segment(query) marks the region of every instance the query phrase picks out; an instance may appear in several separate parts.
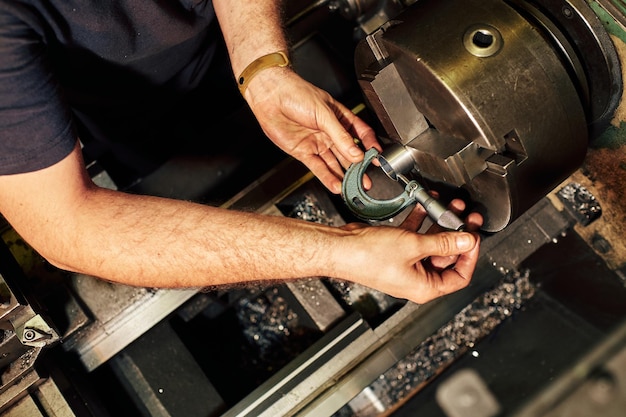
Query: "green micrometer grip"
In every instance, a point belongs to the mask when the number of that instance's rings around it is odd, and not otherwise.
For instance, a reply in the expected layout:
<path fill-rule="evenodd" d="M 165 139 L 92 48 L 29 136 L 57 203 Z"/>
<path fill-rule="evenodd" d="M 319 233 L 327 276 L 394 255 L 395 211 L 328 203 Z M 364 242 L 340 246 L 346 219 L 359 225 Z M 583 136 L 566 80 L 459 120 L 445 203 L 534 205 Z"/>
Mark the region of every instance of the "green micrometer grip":
<path fill-rule="evenodd" d="M 342 185 L 342 196 L 347 206 L 357 217 L 367 220 L 384 220 L 394 217 L 412 204 L 419 203 L 424 207 L 430 217 L 440 226 L 446 229 L 459 231 L 465 229 L 465 224 L 455 213 L 445 207 L 428 193 L 417 181 L 407 181 L 404 191 L 399 195 L 391 199 L 385 200 L 376 199 L 367 194 L 363 187 L 363 179 L 367 169 L 373 160 L 378 157 L 378 151 L 373 148 L 366 152 L 363 161 L 351 165 L 345 174 Z"/>
<path fill-rule="evenodd" d="M 342 197 L 347 206 L 357 217 L 368 220 L 385 220 L 395 216 L 411 205 L 418 201 L 414 196 L 417 189 L 422 188 L 417 182 L 412 181 L 407 184 L 404 191 L 399 195 L 391 199 L 385 200 L 376 199 L 367 194 L 363 186 L 363 179 L 367 169 L 373 160 L 378 157 L 379 153 L 374 147 L 365 152 L 364 158 L 361 162 L 352 164 L 346 171 L 342 184 Z"/>

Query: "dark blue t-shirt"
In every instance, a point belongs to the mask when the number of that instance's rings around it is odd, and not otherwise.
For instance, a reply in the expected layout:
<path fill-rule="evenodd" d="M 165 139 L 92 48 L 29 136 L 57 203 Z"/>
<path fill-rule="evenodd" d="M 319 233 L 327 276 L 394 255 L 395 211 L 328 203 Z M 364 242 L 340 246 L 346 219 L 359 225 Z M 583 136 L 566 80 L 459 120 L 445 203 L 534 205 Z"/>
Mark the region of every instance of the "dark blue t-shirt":
<path fill-rule="evenodd" d="M 73 149 L 78 134 L 82 141 L 103 140 L 114 148 L 116 144 L 136 140 L 131 149 L 145 147 L 155 140 L 148 131 L 159 131 L 161 118 L 177 107 L 178 100 L 200 84 L 213 57 L 219 32 L 210 0 L 0 0 L 0 174 L 11 174 L 31 171 L 47 167 L 59 161 Z"/>

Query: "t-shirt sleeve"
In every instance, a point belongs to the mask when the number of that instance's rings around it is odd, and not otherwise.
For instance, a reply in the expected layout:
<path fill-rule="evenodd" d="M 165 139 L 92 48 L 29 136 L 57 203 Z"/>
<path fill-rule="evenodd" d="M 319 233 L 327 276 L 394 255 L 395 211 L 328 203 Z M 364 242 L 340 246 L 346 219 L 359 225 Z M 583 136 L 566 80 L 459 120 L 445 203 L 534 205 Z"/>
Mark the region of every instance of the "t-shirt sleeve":
<path fill-rule="evenodd" d="M 49 64 L 46 54 L 46 46 L 40 33 L 22 16 L 14 11 L 0 7 L 0 175 L 13 174 L 34 171 L 50 166 L 67 156 L 75 146 L 77 140 L 73 131 L 71 113 L 63 100 L 60 87 Z"/>

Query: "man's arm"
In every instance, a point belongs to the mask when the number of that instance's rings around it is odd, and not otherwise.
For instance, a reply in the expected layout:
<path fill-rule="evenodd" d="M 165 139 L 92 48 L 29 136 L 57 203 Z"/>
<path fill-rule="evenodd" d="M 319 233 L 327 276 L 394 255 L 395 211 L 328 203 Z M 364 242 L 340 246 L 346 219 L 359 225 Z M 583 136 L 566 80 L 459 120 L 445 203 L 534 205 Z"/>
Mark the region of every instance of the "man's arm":
<path fill-rule="evenodd" d="M 282 217 L 240 212 L 181 201 L 129 194 L 96 187 L 86 173 L 78 146 L 69 156 L 49 168 L 24 174 L 0 176 L 0 210 L 18 233 L 44 257 L 58 267 L 124 284 L 151 287 L 177 288 L 217 286 L 259 280 L 287 279 L 311 276 L 326 276 L 357 282 L 394 296 L 423 302 L 464 287 L 469 283 L 478 255 L 478 238 L 472 234 L 454 232 L 423 236 L 401 228 L 375 227 L 354 224 L 341 229 Z M 434 269 L 421 263 L 426 257 L 459 255 L 454 268 Z M 416 216 L 426 216 L 422 211 L 416 210 Z"/>
<path fill-rule="evenodd" d="M 373 147 L 381 149 L 374 132 L 367 124 L 326 92 L 309 83 L 288 67 L 271 67 L 260 71 L 251 79 L 244 93 L 245 98 L 267 136 L 284 151 L 304 163 L 328 189 L 335 193 L 340 193 L 343 171 L 352 163 L 362 161 L 364 152 L 355 145 L 354 138 L 358 138 L 366 149 Z M 225 39 L 235 77 L 239 76 L 250 63 L 267 54 L 289 49 L 282 26 L 280 1 L 272 0 L 249 1 L 241 0 L 214 0 L 213 4 Z"/>
<path fill-rule="evenodd" d="M 57 267 L 129 285 L 170 288 L 197 288 L 260 280 L 288 279 L 311 276 L 325 276 L 353 281 L 396 296 L 420 302 L 460 289 L 468 284 L 478 257 L 478 238 L 470 233 L 447 233 L 420 235 L 413 233 L 426 214 L 418 209 L 404 228 L 374 227 L 358 224 L 335 228 L 288 218 L 239 212 L 182 201 L 128 194 L 96 187 L 86 172 L 80 148 L 77 144 L 68 156 L 68 147 L 45 168 L 25 173 L 0 176 L 0 211 L 14 228 L 36 251 Z M 274 141 L 303 160 L 327 185 L 340 184 L 341 165 L 348 162 L 336 133 L 349 142 L 348 151 L 355 149 L 349 134 L 360 137 L 367 147 L 376 144 L 371 129 L 326 94 L 303 80 L 289 69 L 273 68 L 261 73 L 252 80 L 246 93 L 247 99 Z M 234 61 L 243 66 L 257 50 L 236 47 L 237 43 L 249 40 L 250 36 L 268 47 L 278 47 L 270 37 L 275 34 L 272 19 L 262 15 L 273 11 L 264 7 L 274 3 L 216 0 L 220 21 L 229 33 L 227 37 Z M 12 80 L 16 69 L 32 63 L 30 44 L 26 44 L 27 57 L 15 65 L 9 65 L 4 80 Z M 30 144 L 31 136 L 3 131 L 4 140 L 11 134 L 18 144 Z M 24 106 L 9 102 L 4 109 L 21 110 Z M 21 88 L 24 84 L 8 81 L 2 86 Z M 274 82 L 285 76 L 287 81 L 274 88 Z M 29 79 L 49 81 L 44 74 Z M 257 26 L 241 26 L 250 18 Z M 43 100 L 37 93 L 25 98 Z M 269 22 L 267 31 L 258 26 Z M 32 133 L 36 135 L 39 126 L 33 125 Z M 39 72 L 47 66 L 37 65 Z M 29 88 L 26 92 L 42 90 Z"/>
<path fill-rule="evenodd" d="M 163 287 L 197 287 L 261 279 L 307 276 L 320 267 L 299 258 L 293 250 L 286 250 L 288 245 L 306 246 L 305 237 L 309 226 L 294 222 L 175 200 L 130 194 L 96 187 L 85 172 L 80 150 L 78 146 L 67 158 L 48 168 L 34 172 L 0 177 L 0 210 L 20 235 L 53 264 L 61 268 L 93 275 L 132 285 Z M 319 234 L 318 240 L 341 231 L 328 231 Z"/>
<path fill-rule="evenodd" d="M 282 1 L 272 0 L 261 0 L 252 2 L 244 0 L 214 0 L 213 3 L 226 43 L 231 60 L 231 66 L 235 75 L 239 74 L 254 60 L 264 55 L 279 51 L 287 51 L 289 47 L 283 28 L 282 9 Z"/>

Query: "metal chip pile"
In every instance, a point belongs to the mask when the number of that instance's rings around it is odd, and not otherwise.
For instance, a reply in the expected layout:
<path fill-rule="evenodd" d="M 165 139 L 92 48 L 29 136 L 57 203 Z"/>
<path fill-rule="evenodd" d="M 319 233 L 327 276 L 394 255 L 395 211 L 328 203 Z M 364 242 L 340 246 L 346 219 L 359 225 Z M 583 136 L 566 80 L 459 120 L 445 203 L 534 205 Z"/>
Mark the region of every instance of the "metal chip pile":
<path fill-rule="evenodd" d="M 288 215 L 288 217 L 296 218 L 310 222 L 333 226 L 333 220 L 319 204 L 313 196 L 309 195 L 304 195 L 303 198 L 294 205 L 292 210 Z"/>
<path fill-rule="evenodd" d="M 259 382 L 288 363 L 320 337 L 319 332 L 309 327 L 303 326 L 298 315 L 281 294 L 278 287 L 272 287 L 251 298 L 241 298 L 234 307 L 246 341 L 248 345 L 242 347 L 247 354 L 243 355 L 247 363 L 243 365 L 249 369 L 255 369 L 260 376 Z"/>
<path fill-rule="evenodd" d="M 529 272 L 524 272 L 511 272 L 492 290 L 483 294 L 457 314 L 454 318 L 393 367 L 388 370 L 349 403 L 336 413 L 333 417 L 373 417 L 389 409 L 413 393 L 422 384 L 427 382 L 456 359 L 468 351 L 476 357 L 481 353 L 474 350 L 475 344 L 490 333 L 507 318 L 523 307 L 524 303 L 535 294 L 535 288 L 529 279 Z"/>

